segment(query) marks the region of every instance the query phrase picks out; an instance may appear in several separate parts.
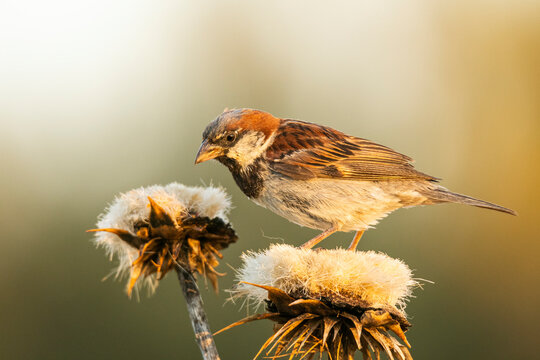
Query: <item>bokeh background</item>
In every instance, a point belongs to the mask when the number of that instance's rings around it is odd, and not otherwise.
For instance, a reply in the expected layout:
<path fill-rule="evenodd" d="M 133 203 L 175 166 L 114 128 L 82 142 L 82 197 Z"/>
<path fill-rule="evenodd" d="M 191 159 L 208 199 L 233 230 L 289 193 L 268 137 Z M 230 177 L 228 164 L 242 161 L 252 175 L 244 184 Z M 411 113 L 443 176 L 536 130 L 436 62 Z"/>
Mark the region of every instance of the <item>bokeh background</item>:
<path fill-rule="evenodd" d="M 521 359 L 537 357 L 539 310 L 540 190 L 540 2 L 532 0 L 364 1 L 43 1 L 3 0 L 0 4 L 0 242 L 0 359 L 199 359 L 199 355 L 175 275 L 164 279 L 155 295 L 130 301 L 123 292 L 124 282 L 100 281 L 113 268 L 101 249 L 96 250 L 84 230 L 92 228 L 98 215 L 116 194 L 139 186 L 177 181 L 190 185 L 221 184 L 231 193 L 235 206 L 231 218 L 241 240 L 225 252 L 223 290 L 233 285 L 233 271 L 243 250 L 265 248 L 272 242 L 302 243 L 317 232 L 297 226 L 250 202 L 236 187 L 228 171 L 216 162 L 193 166 L 204 126 L 226 107 L 254 107 L 282 116 L 325 124 L 387 145 L 416 159 L 417 168 L 444 179 L 443 186 L 515 209 L 519 218 L 466 206 L 446 205 L 398 211 L 364 236 L 360 248 L 380 250 L 406 261 L 418 277 L 434 281 L 417 292 L 407 309 L 414 325 L 409 333 L 414 359 Z M 259 322 L 232 330 L 216 338 L 223 359 L 250 359 L 271 331 L 271 323 Z M 245 310 L 226 302 L 227 292 L 216 295 L 209 289 L 203 291 L 211 326 L 216 330 L 246 315 Z M 346 246 L 352 234 L 337 234 L 322 244 L 327 247 Z"/>

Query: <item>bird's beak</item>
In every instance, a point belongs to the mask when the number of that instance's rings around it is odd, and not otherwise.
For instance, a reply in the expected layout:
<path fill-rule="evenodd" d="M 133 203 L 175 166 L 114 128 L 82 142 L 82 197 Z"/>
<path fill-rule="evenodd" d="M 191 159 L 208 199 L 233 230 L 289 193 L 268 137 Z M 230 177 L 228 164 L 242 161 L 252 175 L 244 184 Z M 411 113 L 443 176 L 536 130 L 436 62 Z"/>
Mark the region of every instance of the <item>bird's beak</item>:
<path fill-rule="evenodd" d="M 205 161 L 213 159 L 222 155 L 223 155 L 223 151 L 222 148 L 211 144 L 206 140 L 204 140 L 201 145 L 195 159 L 195 164 L 198 164 Z"/>

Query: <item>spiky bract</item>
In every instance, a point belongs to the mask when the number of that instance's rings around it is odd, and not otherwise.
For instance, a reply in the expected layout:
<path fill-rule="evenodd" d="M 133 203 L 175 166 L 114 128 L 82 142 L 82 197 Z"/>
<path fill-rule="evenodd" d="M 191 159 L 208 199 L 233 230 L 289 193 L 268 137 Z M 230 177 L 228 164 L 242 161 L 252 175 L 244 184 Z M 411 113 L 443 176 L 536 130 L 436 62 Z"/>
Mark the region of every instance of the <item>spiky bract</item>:
<path fill-rule="evenodd" d="M 285 245 L 273 245 L 266 252 L 244 254 L 244 264 L 238 274 L 239 283 L 233 291 L 233 298 L 244 297 L 253 302 L 266 304 L 267 313 L 250 316 L 222 330 L 255 320 L 270 319 L 276 322 L 275 333 L 264 343 L 256 357 L 263 354 L 273 359 L 287 356 L 291 359 L 311 359 L 316 355 L 326 353 L 330 359 L 353 359 L 356 351 L 361 351 L 365 359 L 379 358 L 384 353 L 391 359 L 407 360 L 412 358 L 407 348 L 409 344 L 404 333 L 410 326 L 403 309 L 406 300 L 417 283 L 412 277 L 412 272 L 403 262 L 375 252 L 357 252 L 341 250 L 312 250 L 300 249 Z"/>
<path fill-rule="evenodd" d="M 221 256 L 219 250 L 224 249 L 238 238 L 225 217 L 231 204 L 223 190 L 216 188 L 187 187 L 176 182 L 163 187 L 154 186 L 132 190 L 117 197 L 98 223 L 99 229 L 89 230 L 97 232 L 96 243 L 105 247 L 111 257 L 116 254 L 120 263 L 116 271 L 117 276 L 128 271 L 130 278 L 126 289 L 129 295 L 142 275 L 152 290 L 157 286 L 157 281 L 177 265 L 192 271 L 204 274 L 217 289 L 217 276 L 221 275 L 215 269 Z"/>

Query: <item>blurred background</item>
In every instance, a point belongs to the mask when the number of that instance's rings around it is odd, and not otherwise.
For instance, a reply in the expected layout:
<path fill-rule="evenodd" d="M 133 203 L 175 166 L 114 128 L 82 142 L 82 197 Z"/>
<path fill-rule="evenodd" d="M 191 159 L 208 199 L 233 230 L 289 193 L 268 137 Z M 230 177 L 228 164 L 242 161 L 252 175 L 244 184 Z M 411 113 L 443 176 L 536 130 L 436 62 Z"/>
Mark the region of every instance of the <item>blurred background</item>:
<path fill-rule="evenodd" d="M 178 181 L 189 185 L 220 184 L 231 193 L 235 206 L 230 217 L 241 239 L 223 254 L 221 288 L 230 288 L 241 252 L 266 248 L 272 242 L 303 243 L 317 232 L 296 226 L 249 201 L 236 186 L 229 172 L 217 162 L 193 165 L 204 127 L 226 107 L 250 107 L 266 110 L 277 116 L 301 119 L 335 127 L 347 133 L 377 141 L 415 158 L 418 169 L 444 179 L 444 187 L 518 210 L 518 218 L 467 206 L 445 205 L 397 211 L 364 236 L 359 248 L 380 250 L 406 261 L 419 277 L 435 282 L 417 290 L 407 309 L 414 327 L 408 333 L 414 359 L 522 359 L 537 356 L 539 311 L 540 189 L 540 2 L 532 0 L 418 1 L 242 1 L 0 1 L 0 237 L 3 259 L 0 263 L 0 359 L 200 359 L 176 276 L 164 278 L 155 296 L 129 300 L 123 291 L 124 282 L 100 281 L 113 267 L 100 248 L 96 250 L 84 230 L 94 227 L 97 217 L 116 194 L 140 186 Z M 216 340 L 223 359 L 251 359 L 271 331 L 271 322 L 258 322 L 219 335 Z M 225 301 L 229 294 L 202 290 L 212 328 L 216 330 L 245 316 L 246 310 Z M 326 247 L 346 246 L 353 234 L 336 234 L 322 244 Z"/>

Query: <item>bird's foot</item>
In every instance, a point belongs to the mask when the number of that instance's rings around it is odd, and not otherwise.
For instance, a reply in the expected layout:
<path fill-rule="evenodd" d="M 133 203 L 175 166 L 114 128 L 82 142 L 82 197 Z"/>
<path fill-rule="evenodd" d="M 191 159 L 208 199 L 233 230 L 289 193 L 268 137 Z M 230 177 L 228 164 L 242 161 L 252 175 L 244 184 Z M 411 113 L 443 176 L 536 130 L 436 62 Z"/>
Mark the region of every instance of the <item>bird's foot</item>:
<path fill-rule="evenodd" d="M 332 226 L 332 227 L 328 229 L 322 233 L 308 241 L 302 245 L 301 244 L 300 248 L 305 249 L 310 249 L 312 248 L 324 239 L 339 230 L 337 226 Z"/>
<path fill-rule="evenodd" d="M 351 251 L 355 251 L 358 244 L 365 230 L 360 230 L 362 231 L 357 231 L 352 241 L 347 250 Z"/>

